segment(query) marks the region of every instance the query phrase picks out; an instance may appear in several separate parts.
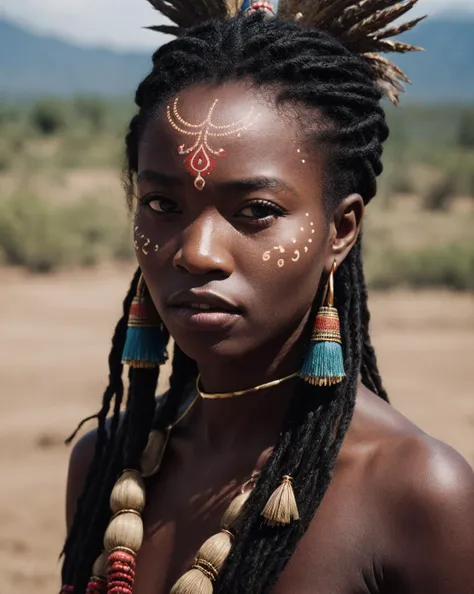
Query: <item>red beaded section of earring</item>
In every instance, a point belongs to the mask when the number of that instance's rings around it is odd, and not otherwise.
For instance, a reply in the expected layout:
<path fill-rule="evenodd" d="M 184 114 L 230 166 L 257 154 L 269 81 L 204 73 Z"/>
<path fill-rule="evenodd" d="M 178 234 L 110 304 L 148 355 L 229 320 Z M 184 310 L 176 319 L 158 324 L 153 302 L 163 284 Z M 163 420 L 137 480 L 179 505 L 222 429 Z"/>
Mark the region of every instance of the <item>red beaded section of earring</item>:
<path fill-rule="evenodd" d="M 63 585 L 61 589 L 60 594 L 72 594 L 73 592 L 73 586 L 69 585 Z"/>

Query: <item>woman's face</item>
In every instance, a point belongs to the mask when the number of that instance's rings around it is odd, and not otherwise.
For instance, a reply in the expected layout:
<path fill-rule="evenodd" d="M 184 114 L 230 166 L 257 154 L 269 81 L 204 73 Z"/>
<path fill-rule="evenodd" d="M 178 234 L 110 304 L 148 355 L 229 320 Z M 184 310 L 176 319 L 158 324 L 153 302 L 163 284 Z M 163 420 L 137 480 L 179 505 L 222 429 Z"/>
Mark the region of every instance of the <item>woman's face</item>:
<path fill-rule="evenodd" d="M 148 123 L 140 143 L 137 185 L 138 197 L 134 226 L 136 253 L 153 301 L 165 325 L 184 352 L 198 362 L 210 361 L 214 357 L 238 357 L 287 343 L 300 334 L 311 308 L 324 269 L 329 270 L 334 259 L 338 233 L 334 223 L 327 220 L 324 209 L 322 159 L 308 151 L 301 125 L 288 111 L 279 110 L 262 94 L 242 82 L 217 86 L 197 86 L 189 88 L 172 98 Z"/>

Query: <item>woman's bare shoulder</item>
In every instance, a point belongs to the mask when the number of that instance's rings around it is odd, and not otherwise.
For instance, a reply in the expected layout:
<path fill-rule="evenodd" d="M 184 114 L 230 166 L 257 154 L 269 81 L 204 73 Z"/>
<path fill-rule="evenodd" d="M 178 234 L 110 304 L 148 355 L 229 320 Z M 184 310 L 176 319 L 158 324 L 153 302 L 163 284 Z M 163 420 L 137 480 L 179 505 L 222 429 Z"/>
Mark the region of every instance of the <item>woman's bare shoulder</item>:
<path fill-rule="evenodd" d="M 77 441 L 72 449 L 69 460 L 66 495 L 66 522 L 68 532 L 71 527 L 77 504 L 80 495 L 83 489 L 89 468 L 94 456 L 95 448 L 97 440 L 97 427 L 84 435 Z"/>
<path fill-rule="evenodd" d="M 95 451 L 98 433 L 97 428 L 95 428 L 86 433 L 77 441 L 72 449 L 69 460 L 66 496 L 66 514 L 67 530 L 71 526 L 79 497 L 83 489 L 90 465 L 93 459 Z M 157 406 L 164 402 L 166 397 L 166 393 L 157 397 Z M 106 431 L 110 431 L 110 418 L 106 422 Z M 120 423 L 123 421 L 124 413 L 120 415 Z"/>
<path fill-rule="evenodd" d="M 374 501 L 378 501 L 387 521 L 391 546 L 392 568 L 395 564 L 406 582 L 412 586 L 411 591 L 417 591 L 424 584 L 432 585 L 426 591 L 446 592 L 461 591 L 456 587 L 444 589 L 438 585 L 443 583 L 454 585 L 474 579 L 474 471 L 465 459 L 450 446 L 427 434 L 386 403 L 364 389 L 355 415 L 356 441 L 370 445 L 366 449 L 371 452 L 367 480 L 374 490 Z"/>

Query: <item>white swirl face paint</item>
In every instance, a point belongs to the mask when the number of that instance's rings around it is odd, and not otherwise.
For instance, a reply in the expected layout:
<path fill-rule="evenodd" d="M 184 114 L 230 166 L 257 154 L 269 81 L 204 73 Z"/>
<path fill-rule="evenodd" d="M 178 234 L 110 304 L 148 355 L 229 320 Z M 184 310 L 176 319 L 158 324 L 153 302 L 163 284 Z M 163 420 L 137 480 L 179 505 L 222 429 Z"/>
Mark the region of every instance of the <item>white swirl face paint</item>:
<path fill-rule="evenodd" d="M 151 239 L 145 236 L 145 234 L 141 232 L 139 226 L 134 226 L 134 233 L 135 237 L 134 242 L 134 247 L 136 251 L 141 251 L 146 257 L 150 253 L 151 245 Z M 154 243 L 153 250 L 155 253 L 159 251 L 159 245 Z"/>
<path fill-rule="evenodd" d="M 292 245 L 299 244 L 299 249 L 293 249 L 295 250 L 287 249 L 281 245 L 275 246 L 271 249 L 264 252 L 262 259 L 265 262 L 269 262 L 276 251 L 280 256 L 277 261 L 277 265 L 279 268 L 283 268 L 287 262 L 298 262 L 302 256 L 304 254 L 308 253 L 313 241 L 312 236 L 315 232 L 313 221 L 308 221 L 308 226 L 300 226 L 300 233 L 306 237 L 306 239 L 299 240 L 296 238 L 292 238 Z M 310 217 L 310 213 L 306 213 L 306 217 Z"/>

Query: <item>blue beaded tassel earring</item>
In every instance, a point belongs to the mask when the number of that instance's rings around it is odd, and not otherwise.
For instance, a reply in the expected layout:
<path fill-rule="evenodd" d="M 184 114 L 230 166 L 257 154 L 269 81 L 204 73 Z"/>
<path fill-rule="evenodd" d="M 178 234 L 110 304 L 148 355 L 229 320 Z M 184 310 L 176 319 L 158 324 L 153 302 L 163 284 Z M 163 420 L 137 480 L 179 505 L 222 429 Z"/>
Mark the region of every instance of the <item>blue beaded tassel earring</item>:
<path fill-rule="evenodd" d="M 138 283 L 136 294 L 130 308 L 126 338 L 122 356 L 122 362 L 134 368 L 152 368 L 163 364 L 167 359 L 166 343 L 162 330 L 162 324 L 147 288 L 142 274 Z"/>
<path fill-rule="evenodd" d="M 310 344 L 305 360 L 299 374 L 300 378 L 315 386 L 330 386 L 341 383 L 345 376 L 339 318 L 337 310 L 334 306 L 334 274 L 337 266 L 334 261 L 324 293 L 321 306 L 316 317 Z"/>

